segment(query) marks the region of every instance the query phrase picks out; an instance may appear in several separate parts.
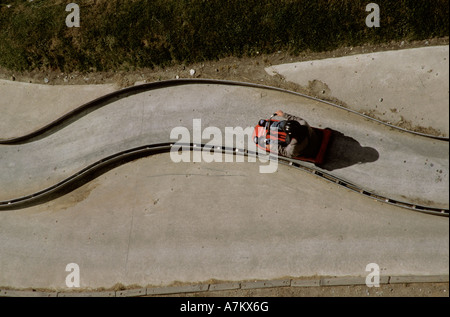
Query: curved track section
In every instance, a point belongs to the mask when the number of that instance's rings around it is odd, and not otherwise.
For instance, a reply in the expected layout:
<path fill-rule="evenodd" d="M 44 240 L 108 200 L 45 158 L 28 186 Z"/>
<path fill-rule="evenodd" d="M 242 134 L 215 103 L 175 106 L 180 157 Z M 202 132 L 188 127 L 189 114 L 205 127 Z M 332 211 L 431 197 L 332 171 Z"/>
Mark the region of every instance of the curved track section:
<path fill-rule="evenodd" d="M 167 81 L 132 87 L 99 98 L 76 109 L 55 121 L 28 135 L 1 141 L 6 147 L 0 148 L 0 157 L 7 163 L 2 174 L 19 188 L 23 188 L 23 193 L 13 189 L 0 196 L 0 209 L 13 209 L 35 204 L 74 189 L 105 170 L 143 156 L 170 151 L 170 142 L 159 143 L 167 138 L 168 130 L 163 128 L 166 121 L 169 127 L 192 124 L 177 118 L 178 113 L 183 112 L 179 117 L 187 119 L 202 117 L 207 125 L 223 127 L 239 124 L 243 126 L 272 111 L 285 105 L 290 113 L 304 113 L 304 117 L 314 126 L 323 124 L 336 130 L 340 138 L 330 149 L 332 156 L 328 165 L 318 167 L 298 161 L 280 158 L 281 162 L 301 169 L 374 199 L 410 209 L 448 216 L 448 139 L 405 132 L 397 128 L 345 108 L 293 92 L 272 87 L 243 83 L 201 79 Z M 95 122 L 103 122 L 101 126 L 94 127 L 89 115 L 95 111 L 97 117 Z M 232 150 L 248 154 L 241 144 Z M 61 158 L 46 151 L 63 153 Z M 215 89 L 217 96 L 211 97 L 210 89 Z M 27 153 L 32 153 L 37 157 L 27 157 Z M 35 186 L 27 186 L 28 180 Z M 105 105 L 114 105 L 113 110 Z M 86 148 L 85 144 L 91 144 L 91 148 Z M 235 115 L 242 110 L 242 116 Z M 7 197 L 13 194 L 20 197 Z M 190 99 L 184 97 L 190 94 Z"/>
<path fill-rule="evenodd" d="M 144 92 L 152 90 L 185 85 L 198 84 L 204 84 L 208 85 L 213 84 L 265 89 L 287 93 L 303 97 L 312 100 L 320 102 L 357 115 L 367 119 L 384 125 L 402 131 L 439 140 L 449 141 L 449 138 L 422 133 L 405 129 L 382 121 L 348 108 L 336 104 L 328 101 L 323 100 L 297 92 L 275 87 L 251 83 L 222 80 L 206 79 L 178 79 L 149 83 L 130 87 L 114 92 L 108 94 L 83 105 L 71 111 L 57 119 L 31 133 L 21 136 L 5 139 L 0 139 L 0 144 L 20 144 L 34 141 L 45 137 L 51 134 L 93 111 L 120 99 Z"/>
<path fill-rule="evenodd" d="M 128 150 L 111 156 L 98 161 L 59 183 L 36 193 L 7 201 L 0 201 L 0 210 L 11 210 L 29 207 L 38 204 L 50 201 L 75 189 L 113 168 L 139 158 L 172 151 L 173 143 L 163 143 L 161 144 L 152 144 Z M 346 188 L 360 194 L 381 202 L 412 210 L 434 215 L 449 216 L 449 210 L 413 204 L 392 199 L 375 194 L 345 180 L 322 171 L 316 168 L 307 166 L 300 161 L 281 157 L 275 158 L 283 164 L 291 166 L 297 169 L 311 173 L 325 180 Z M 179 143 L 178 146 L 188 147 L 191 151 L 200 150 L 218 150 L 223 154 L 228 154 L 258 157 L 258 153 L 249 151 L 244 149 L 220 147 L 219 148 L 204 144 L 185 144 Z"/>

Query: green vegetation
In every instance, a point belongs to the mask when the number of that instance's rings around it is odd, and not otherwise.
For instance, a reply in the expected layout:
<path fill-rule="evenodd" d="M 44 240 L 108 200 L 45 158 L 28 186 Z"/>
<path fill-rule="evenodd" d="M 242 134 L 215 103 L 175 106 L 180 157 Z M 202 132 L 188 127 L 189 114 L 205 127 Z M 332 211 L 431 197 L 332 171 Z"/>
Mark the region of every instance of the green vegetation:
<path fill-rule="evenodd" d="M 0 0 L 0 66 L 13 70 L 36 70 L 87 71 L 124 70 L 143 67 L 163 66 L 179 62 L 188 63 L 221 58 L 227 56 L 251 56 L 258 53 L 270 53 L 284 49 L 295 55 L 306 50 L 317 51 L 331 50 L 343 46 L 354 46 L 366 43 L 382 43 L 394 40 L 419 40 L 428 38 L 449 36 L 449 0 L 380 0 L 372 1 L 350 0 L 140 0 L 85 0 L 81 1 L 43 0 Z M 71 2 L 80 4 L 81 28 L 68 28 L 65 23 L 66 15 L 65 6 Z M 377 28 L 368 28 L 364 22 L 368 14 L 364 9 L 370 1 L 379 4 L 381 26 Z"/>

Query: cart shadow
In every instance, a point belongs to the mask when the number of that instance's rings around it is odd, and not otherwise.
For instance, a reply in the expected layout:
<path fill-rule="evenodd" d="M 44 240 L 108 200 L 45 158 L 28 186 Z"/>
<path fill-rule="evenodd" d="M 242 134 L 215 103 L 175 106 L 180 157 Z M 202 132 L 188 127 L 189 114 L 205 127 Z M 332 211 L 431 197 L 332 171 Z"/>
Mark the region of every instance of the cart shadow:
<path fill-rule="evenodd" d="M 353 138 L 345 135 L 338 131 L 332 130 L 333 133 L 330 142 L 324 163 L 319 166 L 321 168 L 328 171 L 345 168 L 357 164 L 361 164 L 374 162 L 378 160 L 379 154 L 377 150 L 371 147 L 362 147 L 359 142 Z"/>

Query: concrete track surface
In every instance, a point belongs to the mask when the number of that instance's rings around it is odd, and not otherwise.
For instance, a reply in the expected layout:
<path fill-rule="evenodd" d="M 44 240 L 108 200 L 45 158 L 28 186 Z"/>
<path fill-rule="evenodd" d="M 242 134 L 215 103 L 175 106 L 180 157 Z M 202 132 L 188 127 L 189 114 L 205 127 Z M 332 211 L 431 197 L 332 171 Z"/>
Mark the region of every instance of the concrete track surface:
<path fill-rule="evenodd" d="M 116 284 L 165 286 L 175 282 L 194 283 L 211 280 L 237 281 L 258 279 L 265 280 L 284 277 L 333 276 L 364 276 L 367 263 L 377 263 L 384 275 L 448 275 L 449 259 L 448 218 L 420 213 L 377 201 L 290 166 L 280 165 L 274 174 L 260 174 L 259 169 L 263 162 L 236 162 L 236 157 L 228 157 L 232 162 L 174 163 L 167 152 L 121 165 L 102 174 L 65 195 L 28 208 L 0 211 L 0 286 L 19 288 L 43 288 L 66 289 L 67 263 L 76 263 L 80 266 L 81 289 L 111 287 Z M 108 103 L 94 111 L 81 114 L 42 137 L 18 144 L 0 145 L 1 202 L 37 192 L 64 180 L 89 165 L 118 152 L 148 144 L 171 142 L 170 133 L 174 127 L 185 127 L 192 131 L 193 119 L 201 119 L 202 128 L 248 127 L 279 109 L 301 116 L 314 126 L 334 129 L 338 135 L 330 149 L 329 162 L 318 169 L 390 199 L 446 210 L 449 204 L 448 185 L 448 142 L 404 132 L 319 101 L 280 91 L 215 83 L 211 84 L 187 82 L 180 85 L 141 92 Z M 240 149 L 246 144 L 235 144 Z"/>
<path fill-rule="evenodd" d="M 60 86 L 44 85 L 4 80 L 0 80 L 0 106 L 2 117 L 0 128 L 0 138 L 10 138 L 16 136 L 16 134 L 23 135 L 34 131 L 39 127 L 43 126 L 72 110 L 77 107 L 92 100 L 117 90 L 115 86 L 110 84 L 98 85 L 66 85 Z M 42 106 L 43 102 L 47 105 L 44 109 Z"/>

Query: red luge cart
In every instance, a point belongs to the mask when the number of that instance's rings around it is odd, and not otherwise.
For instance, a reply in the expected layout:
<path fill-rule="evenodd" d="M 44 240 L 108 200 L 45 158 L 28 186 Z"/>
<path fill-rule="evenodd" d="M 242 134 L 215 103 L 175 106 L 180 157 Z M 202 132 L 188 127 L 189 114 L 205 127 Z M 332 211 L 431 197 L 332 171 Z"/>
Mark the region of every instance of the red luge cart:
<path fill-rule="evenodd" d="M 259 148 L 268 152 L 273 152 L 273 150 L 271 151 L 271 140 L 281 143 L 286 141 L 286 133 L 283 131 L 269 129 L 273 122 L 278 122 L 279 120 L 271 119 L 276 115 L 272 115 L 268 120 L 265 120 L 265 125 L 261 126 L 259 123 L 255 126 L 253 134 L 253 140 Z M 323 163 L 325 159 L 325 157 L 332 134 L 332 130 L 327 128 L 323 129 L 312 127 L 319 137 L 319 144 L 313 145 L 309 145 L 316 147 L 313 151 L 311 156 L 306 156 L 294 157 L 293 159 L 314 163 L 315 165 L 319 165 Z"/>

